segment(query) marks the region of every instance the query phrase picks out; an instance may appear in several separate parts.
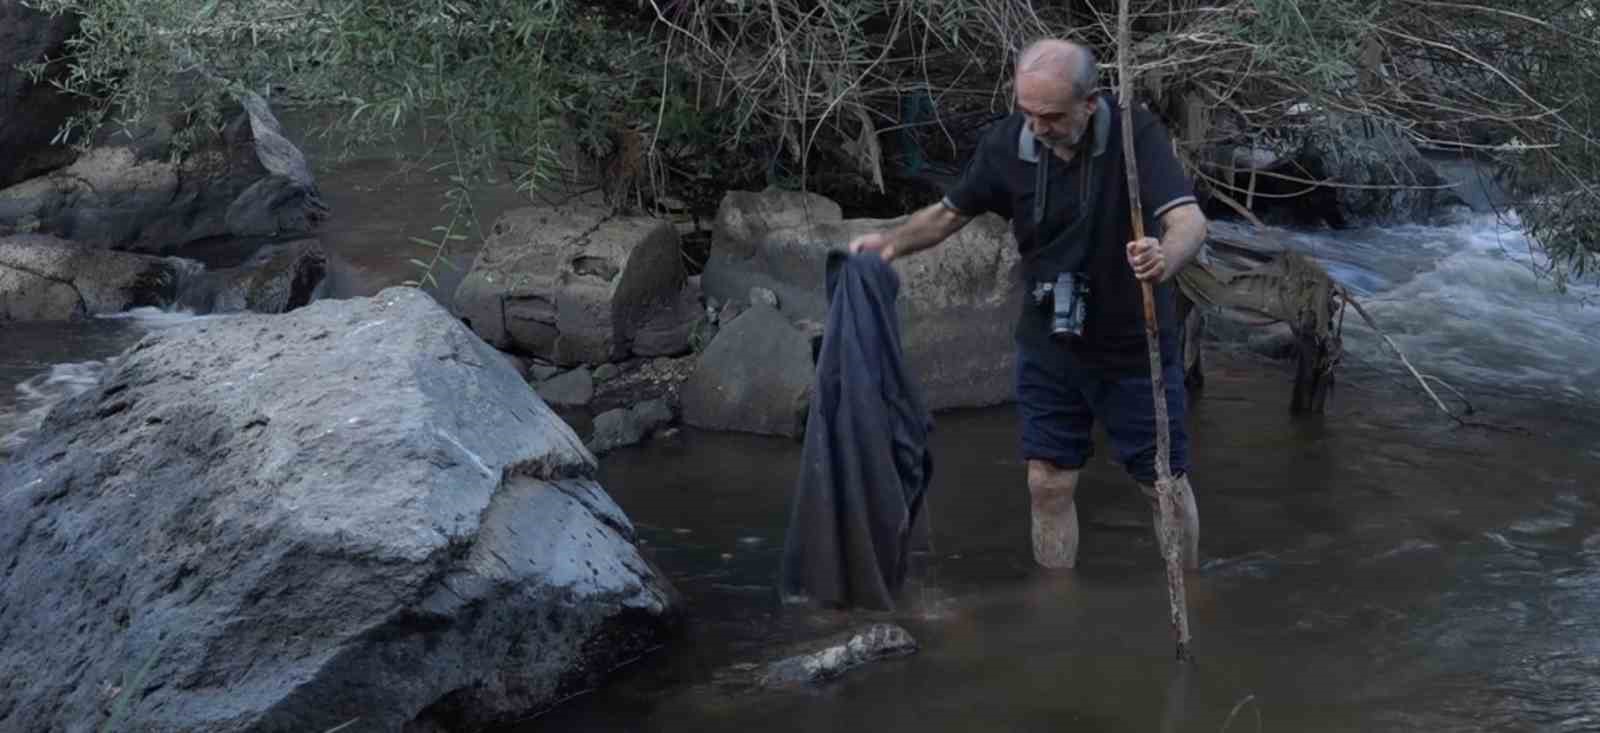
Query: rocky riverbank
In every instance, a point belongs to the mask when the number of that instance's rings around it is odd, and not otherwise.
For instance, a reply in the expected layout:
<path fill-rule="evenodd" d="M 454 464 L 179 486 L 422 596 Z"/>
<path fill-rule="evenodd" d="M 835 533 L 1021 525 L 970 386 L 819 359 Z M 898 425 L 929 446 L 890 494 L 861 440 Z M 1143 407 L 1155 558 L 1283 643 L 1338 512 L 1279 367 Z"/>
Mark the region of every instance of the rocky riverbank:
<path fill-rule="evenodd" d="M 19 62 L 60 57 L 73 24 L 0 0 L 0 325 L 11 349 L 25 320 L 31 339 L 139 309 L 164 309 L 174 321 L 103 362 L 65 375 L 64 399 L 44 406 L 17 444 L 0 443 L 0 648 L 0 727 L 279 730 L 468 728 L 527 717 L 602 684 L 617 667 L 659 648 L 686 612 L 749 630 L 766 591 L 793 451 L 792 438 L 802 435 L 823 311 L 823 257 L 857 233 L 892 222 L 849 216 L 838 200 L 781 190 L 727 192 L 711 220 L 686 224 L 620 210 L 596 196 L 532 203 L 504 185 L 472 245 L 454 253 L 465 272 L 445 287 L 385 289 L 418 275 L 406 237 L 430 231 L 445 182 L 371 161 L 336 169 L 331 190 L 263 98 L 247 95 L 190 150 L 175 142 L 189 121 L 176 117 L 90 140 L 84 150 L 49 143 L 75 102 L 13 70 Z M 940 249 L 899 263 L 907 360 L 936 410 L 983 407 L 1009 400 L 1017 261 L 1004 222 L 985 216 Z M 1347 177 L 1366 187 L 1319 192 L 1269 214 L 1284 221 L 1338 224 L 1431 215 L 1439 203 L 1431 194 L 1379 192 L 1392 183 L 1436 183 L 1417 152 L 1391 131 L 1365 132 L 1362 150 L 1249 151 L 1227 174 L 1242 184 L 1255 173 Z M 986 423 L 942 447 L 941 482 L 977 497 L 955 505 L 960 537 L 991 533 L 975 554 L 1023 547 L 1020 531 L 1001 539 L 988 486 L 1024 484 L 995 467 L 1012 452 L 1009 432 Z M 803 643 L 770 665 L 762 648 L 718 658 L 738 683 L 790 689 L 916 648 L 903 631 L 881 628 L 817 650 Z M 657 464 L 631 478 L 632 498 L 662 526 L 636 526 L 604 487 L 599 454 L 675 433 L 703 436 L 701 458 Z M 1284 473 L 1305 469 L 1292 459 L 1322 449 L 1283 440 L 1283 411 L 1258 378 L 1222 399 L 1254 399 L 1252 432 L 1280 441 L 1263 450 L 1247 434 L 1207 463 L 1244 486 L 1261 478 L 1240 457 L 1264 450 Z M 1258 526 L 1269 500 L 1254 496 L 1231 509 L 1231 528 Z M 672 581 L 650 561 L 657 552 L 696 555 Z M 1255 330 L 1261 351 L 1292 349 L 1292 338 Z M 732 531 L 705 520 L 707 506 L 742 517 Z M 966 579 L 971 596 L 989 595 L 987 568 Z M 244 254 L 206 269 L 193 258 L 225 250 Z M 1374 454 L 1398 444 L 1387 433 L 1356 448 Z M 651 452 L 648 448 L 618 458 L 619 476 Z M 396 194 L 389 174 L 426 182 Z M 676 593 L 677 579 L 693 587 L 699 607 Z M 1213 409 L 1210 432 L 1230 435 Z M 381 264 L 351 275 L 350 262 Z M 1101 515 L 1099 527 L 1130 527 Z"/>

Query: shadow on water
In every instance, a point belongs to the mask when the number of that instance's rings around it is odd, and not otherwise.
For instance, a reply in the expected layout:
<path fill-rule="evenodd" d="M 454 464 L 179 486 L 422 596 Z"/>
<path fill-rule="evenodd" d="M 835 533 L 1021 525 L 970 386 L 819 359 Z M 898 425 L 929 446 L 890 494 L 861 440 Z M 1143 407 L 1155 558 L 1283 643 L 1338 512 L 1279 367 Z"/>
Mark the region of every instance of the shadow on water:
<path fill-rule="evenodd" d="M 1192 417 L 1205 563 L 1188 587 L 1198 663 L 1185 673 L 1173 660 L 1164 585 L 1144 503 L 1107 457 L 1092 461 L 1079 496 L 1084 533 L 1077 571 L 1053 574 L 1034 568 L 1028 548 L 1027 501 L 1009 408 L 941 414 L 934 434 L 933 545 L 898 612 L 822 615 L 780 610 L 772 593 L 799 449 L 795 441 L 691 432 L 606 457 L 603 483 L 638 525 L 648 554 L 685 594 L 689 621 L 683 635 L 606 686 L 509 731 L 949 730 L 1222 731 L 1291 730 L 1581 730 L 1600 724 L 1600 541 L 1595 456 L 1567 449 L 1569 436 L 1593 435 L 1596 424 L 1551 421 L 1514 405 L 1492 405 L 1493 413 L 1531 428 L 1525 433 L 1454 427 L 1410 393 L 1369 386 L 1344 390 L 1326 418 L 1292 419 L 1285 410 L 1287 376 L 1274 367 L 1235 357 L 1216 360 Z M 763 661 L 777 647 L 885 618 L 904 625 L 922 644 L 918 655 L 864 667 L 831 684 L 794 691 L 760 692 L 723 682 L 735 664 Z"/>

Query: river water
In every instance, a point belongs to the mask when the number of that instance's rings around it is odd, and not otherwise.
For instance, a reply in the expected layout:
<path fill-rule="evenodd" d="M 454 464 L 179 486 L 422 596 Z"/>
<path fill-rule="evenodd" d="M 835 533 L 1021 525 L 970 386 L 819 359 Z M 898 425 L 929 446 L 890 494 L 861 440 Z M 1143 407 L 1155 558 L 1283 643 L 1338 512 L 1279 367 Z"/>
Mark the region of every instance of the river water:
<path fill-rule="evenodd" d="M 1535 260 L 1513 228 L 1487 215 L 1463 214 L 1441 225 L 1295 235 L 1292 240 L 1360 293 L 1368 309 L 1420 369 L 1459 388 L 1477 411 L 1461 426 L 1434 409 L 1375 334 L 1352 317 L 1345 325 L 1348 354 L 1326 416 L 1290 417 L 1288 367 L 1226 345 L 1208 355 L 1207 383 L 1190 416 L 1204 561 L 1189 583 L 1196 665 L 1174 665 L 1162 573 L 1143 504 L 1108 458 L 1090 463 L 1079 498 L 1084 530 L 1078 570 L 1051 574 L 1033 566 L 1028 540 L 1028 503 L 1010 407 L 936 415 L 933 544 L 898 612 L 819 615 L 779 609 L 771 593 L 800 446 L 790 440 L 686 431 L 605 457 L 603 483 L 638 526 L 647 553 L 683 593 L 687 616 L 680 637 L 619 673 L 610 684 L 508 731 L 1094 730 L 1101 731 L 1600 730 L 1600 304 L 1600 286 L 1582 283 L 1563 296 L 1534 274 Z M 110 358 L 147 332 L 193 316 L 149 310 L 72 325 L 7 324 L 0 353 L 0 435 L 25 429 L 59 395 L 88 387 Z M 406 277 L 407 251 L 386 233 L 402 220 L 425 232 L 436 204 L 428 181 L 373 184 L 370 169 L 322 179 L 338 211 L 362 211 L 324 237 L 339 264 L 337 295 L 361 294 Z M 878 620 L 900 622 L 921 642 L 916 655 L 863 667 L 828 685 L 791 692 L 759 692 L 744 684 L 737 665 L 762 661 L 781 647 Z"/>
<path fill-rule="evenodd" d="M 800 448 L 795 441 L 687 432 L 606 457 L 604 484 L 640 527 L 652 557 L 686 595 L 691 616 L 683 638 L 623 674 L 622 680 L 511 731 L 1093 730 L 1098 731 L 1600 731 L 1600 317 L 1593 283 L 1556 294 L 1511 222 L 1464 212 L 1442 225 L 1296 234 L 1289 239 L 1361 294 L 1365 307 L 1419 369 L 1460 389 L 1475 410 L 1461 426 L 1434 409 L 1375 332 L 1351 315 L 1344 325 L 1348 352 L 1327 416 L 1294 418 L 1286 412 L 1292 376 L 1285 365 L 1225 347 L 1208 356 L 1208 380 L 1190 416 L 1204 564 L 1188 585 L 1197 665 L 1174 664 L 1163 577 L 1143 503 L 1109 459 L 1092 462 L 1079 495 L 1084 532 L 1077 571 L 1043 572 L 1031 563 L 1024 473 L 1016 458 L 1016 421 L 1009 407 L 937 415 L 931 500 L 934 547 L 898 613 L 819 616 L 780 609 L 771 595 Z M 876 620 L 896 620 L 921 642 L 918 655 L 865 667 L 819 689 L 762 693 L 743 683 L 736 666 L 770 659 L 777 648 Z M 1438 388 L 1454 410 L 1461 400 Z"/>

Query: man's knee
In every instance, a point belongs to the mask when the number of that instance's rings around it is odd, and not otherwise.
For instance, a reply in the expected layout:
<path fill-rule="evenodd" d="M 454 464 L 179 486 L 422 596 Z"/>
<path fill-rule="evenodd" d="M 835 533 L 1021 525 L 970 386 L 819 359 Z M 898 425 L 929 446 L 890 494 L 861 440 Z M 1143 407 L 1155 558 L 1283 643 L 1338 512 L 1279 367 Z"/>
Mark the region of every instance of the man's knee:
<path fill-rule="evenodd" d="M 1081 470 L 1063 468 L 1049 461 L 1037 460 L 1028 460 L 1028 483 L 1031 494 L 1039 498 L 1056 498 L 1070 500 L 1073 496 Z"/>

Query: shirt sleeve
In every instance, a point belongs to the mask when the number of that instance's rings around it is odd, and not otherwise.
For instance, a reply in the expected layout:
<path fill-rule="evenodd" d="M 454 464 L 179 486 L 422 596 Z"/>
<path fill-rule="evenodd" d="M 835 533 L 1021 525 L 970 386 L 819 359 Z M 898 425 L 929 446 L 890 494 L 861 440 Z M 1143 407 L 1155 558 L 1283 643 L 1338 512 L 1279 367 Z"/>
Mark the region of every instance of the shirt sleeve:
<path fill-rule="evenodd" d="M 990 141 L 985 137 L 980 142 L 967 162 L 960 177 L 946 192 L 943 200 L 944 205 L 965 216 L 973 217 L 986 213 L 1002 213 L 1002 199 L 1000 193 L 1000 171 L 993 160 Z"/>
<path fill-rule="evenodd" d="M 1172 148 L 1172 141 L 1166 129 L 1154 115 L 1147 113 L 1135 146 L 1139 171 L 1141 202 L 1145 212 L 1147 228 L 1158 231 L 1160 218 L 1173 208 L 1196 201 L 1190 181 Z"/>

